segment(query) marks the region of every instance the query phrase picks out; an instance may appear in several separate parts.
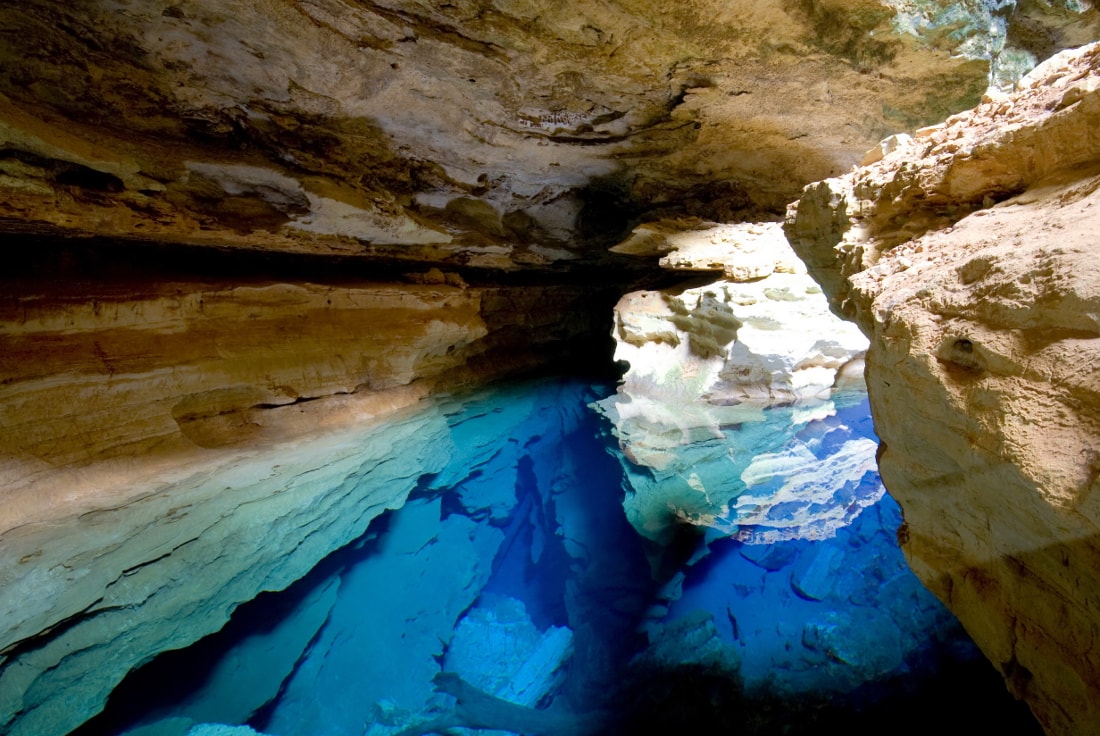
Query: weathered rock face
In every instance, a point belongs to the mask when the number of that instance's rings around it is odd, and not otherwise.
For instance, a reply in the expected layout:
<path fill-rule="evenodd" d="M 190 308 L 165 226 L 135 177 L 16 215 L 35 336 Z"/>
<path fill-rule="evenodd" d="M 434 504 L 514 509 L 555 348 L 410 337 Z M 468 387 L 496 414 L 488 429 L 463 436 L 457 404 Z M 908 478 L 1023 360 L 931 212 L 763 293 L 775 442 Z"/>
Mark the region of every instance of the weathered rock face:
<path fill-rule="evenodd" d="M 600 258 L 584 244 L 613 239 L 633 216 L 661 208 L 721 220 L 782 208 L 805 182 L 844 171 L 873 142 L 891 132 L 933 122 L 977 100 L 1003 56 L 1048 52 L 1096 35 L 1097 13 L 1071 4 L 856 2 L 727 2 L 700 0 L 669 6 L 644 0 L 574 4 L 505 0 L 484 3 L 186 0 L 83 2 L 31 1 L 0 8 L 1 61 L 11 72 L 0 79 L 0 219 L 13 229 L 309 252 L 387 256 L 509 268 Z"/>
<path fill-rule="evenodd" d="M 842 177 L 811 185 L 790 213 L 785 230 L 842 313 L 854 318 L 871 339 L 866 372 L 877 430 L 883 441 L 879 462 L 884 483 L 904 507 L 903 546 L 915 571 L 957 614 L 1017 695 L 1026 699 L 1049 733 L 1085 733 L 1100 720 L 1100 664 L 1093 653 L 1100 630 L 1096 593 L 1100 588 L 1100 485 L 1096 449 L 1100 444 L 1100 281 L 1096 233 L 1100 227 L 1100 45 L 1058 55 L 1030 74 L 1013 95 L 989 97 L 977 108 L 910 137 L 895 139 L 869 157 L 881 159 Z"/>
<path fill-rule="evenodd" d="M 155 470 L 203 462 L 204 450 L 265 445 L 329 425 L 381 415 L 435 392 L 602 350 L 588 338 L 603 322 L 590 308 L 594 300 L 609 310 L 614 292 L 584 285 L 470 286 L 456 276 L 433 272 L 422 279 L 433 283 L 314 283 L 259 280 L 144 282 L 124 281 L 6 282 L 0 337 L 0 368 L 5 380 L 0 389 L 0 469 L 5 485 L 4 523 L 17 525 L 23 517 L 44 518 L 73 502 L 104 503 L 104 479 L 86 481 L 84 468 L 117 466 L 109 475 L 122 485 L 145 467 Z"/>
<path fill-rule="evenodd" d="M 100 710 L 111 690 L 127 672 L 164 650 L 185 646 L 221 627 L 235 607 L 265 590 L 279 590 L 303 575 L 331 550 L 360 536 L 370 520 L 388 508 L 399 508 L 422 474 L 440 471 L 455 450 L 442 413 L 436 409 L 391 414 L 386 422 L 316 434 L 311 438 L 243 452 L 223 451 L 203 458 L 203 467 L 145 476 L 121 473 L 106 488 L 125 483 L 128 498 L 114 497 L 109 505 L 65 519 L 55 508 L 53 517 L 4 532 L 5 563 L 0 578 L 5 593 L 0 611 L 0 731 L 13 734 L 67 733 Z"/>

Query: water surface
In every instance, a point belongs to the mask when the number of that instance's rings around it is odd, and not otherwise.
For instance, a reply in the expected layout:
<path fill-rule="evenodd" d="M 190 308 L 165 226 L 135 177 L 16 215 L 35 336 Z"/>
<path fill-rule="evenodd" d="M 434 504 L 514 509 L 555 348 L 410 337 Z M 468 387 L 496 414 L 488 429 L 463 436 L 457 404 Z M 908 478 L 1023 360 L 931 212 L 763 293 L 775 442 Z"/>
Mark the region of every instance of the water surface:
<path fill-rule="evenodd" d="M 637 533 L 624 512 L 625 462 L 605 420 L 589 404 L 614 392 L 612 386 L 567 379 L 506 384 L 445 402 L 446 421 L 456 448 L 440 471 L 420 476 L 406 504 L 374 520 L 363 537 L 329 555 L 314 570 L 284 591 L 264 594 L 238 609 L 225 629 L 181 651 L 164 654 L 125 680 L 104 713 L 77 733 L 183 734 L 200 723 L 244 725 L 274 736 L 374 736 L 423 732 L 419 724 L 513 727 L 518 717 L 550 734 L 564 721 L 578 733 L 800 733 L 840 723 L 850 732 L 915 732 L 958 717 L 959 702 L 976 725 L 1004 724 L 1009 733 L 1038 733 L 955 621 L 909 572 L 895 540 L 901 514 L 872 470 L 834 484 L 808 504 L 754 502 L 755 515 L 745 516 L 744 488 L 733 488 L 720 524 L 678 526 L 671 543 L 661 546 Z M 776 433 L 791 435 L 782 451 L 825 463 L 855 440 L 874 438 L 863 402 L 789 430 L 791 411 L 775 411 Z M 753 477 L 753 495 L 790 486 L 782 477 Z M 837 525 L 801 524 L 814 505 Z M 456 682 L 477 696 L 455 702 Z M 800 537 L 788 521 L 817 531 Z M 527 710 L 509 711 L 501 701 Z"/>

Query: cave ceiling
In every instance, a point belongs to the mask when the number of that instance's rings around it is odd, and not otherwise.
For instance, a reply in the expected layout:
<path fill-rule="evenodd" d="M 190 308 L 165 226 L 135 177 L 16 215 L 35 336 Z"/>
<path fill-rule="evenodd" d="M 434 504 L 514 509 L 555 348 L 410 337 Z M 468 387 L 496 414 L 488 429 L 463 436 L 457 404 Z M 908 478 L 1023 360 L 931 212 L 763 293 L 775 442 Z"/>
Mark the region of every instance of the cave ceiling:
<path fill-rule="evenodd" d="M 961 3 L 800 0 L 599 0 L 584 3 L 553 0 L 75 0 L 27 0 L 0 6 L 0 228 L 10 235 L 107 238 L 383 259 L 510 270 L 596 263 L 630 227 L 646 219 L 689 217 L 721 221 L 775 218 L 805 183 L 844 172 L 884 136 L 935 122 L 978 101 L 999 58 L 1035 58 L 1096 35 L 1096 12 L 1066 3 Z"/>

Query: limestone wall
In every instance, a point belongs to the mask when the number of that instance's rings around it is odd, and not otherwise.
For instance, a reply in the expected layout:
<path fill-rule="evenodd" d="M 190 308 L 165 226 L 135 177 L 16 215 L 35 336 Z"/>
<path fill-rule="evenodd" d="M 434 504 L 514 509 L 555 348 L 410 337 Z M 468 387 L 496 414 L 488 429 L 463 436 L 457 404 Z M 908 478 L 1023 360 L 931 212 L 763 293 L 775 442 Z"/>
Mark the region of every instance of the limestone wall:
<path fill-rule="evenodd" d="M 827 291 L 836 310 L 854 319 L 871 339 L 866 372 L 877 432 L 881 436 L 880 469 L 887 488 L 902 504 L 906 521 L 899 538 L 916 573 L 949 605 L 1019 697 L 1025 699 L 1050 734 L 1087 733 L 1100 719 L 1100 667 L 1095 644 L 1100 636 L 1100 542 L 1100 462 L 1100 268 L 1100 45 L 1058 55 L 1031 73 L 1010 96 L 990 95 L 976 108 L 909 137 L 889 139 L 850 174 L 811 185 L 787 216 L 786 235 Z"/>

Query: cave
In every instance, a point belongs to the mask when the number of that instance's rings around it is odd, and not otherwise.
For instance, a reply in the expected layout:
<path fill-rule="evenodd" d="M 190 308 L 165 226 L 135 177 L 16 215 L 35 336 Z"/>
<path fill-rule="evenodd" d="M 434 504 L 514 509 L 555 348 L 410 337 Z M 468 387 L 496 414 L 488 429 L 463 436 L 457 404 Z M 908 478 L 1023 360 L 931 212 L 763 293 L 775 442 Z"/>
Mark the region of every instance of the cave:
<path fill-rule="evenodd" d="M 0 289 L 0 734 L 165 736 L 502 732 L 515 734 L 913 732 L 1090 733 L 1100 721 L 1100 553 L 1100 341 L 1100 206 L 1100 12 L 1083 2 L 857 0 L 632 2 L 288 0 L 30 0 L 0 8 L 0 231 L 7 249 Z"/>

